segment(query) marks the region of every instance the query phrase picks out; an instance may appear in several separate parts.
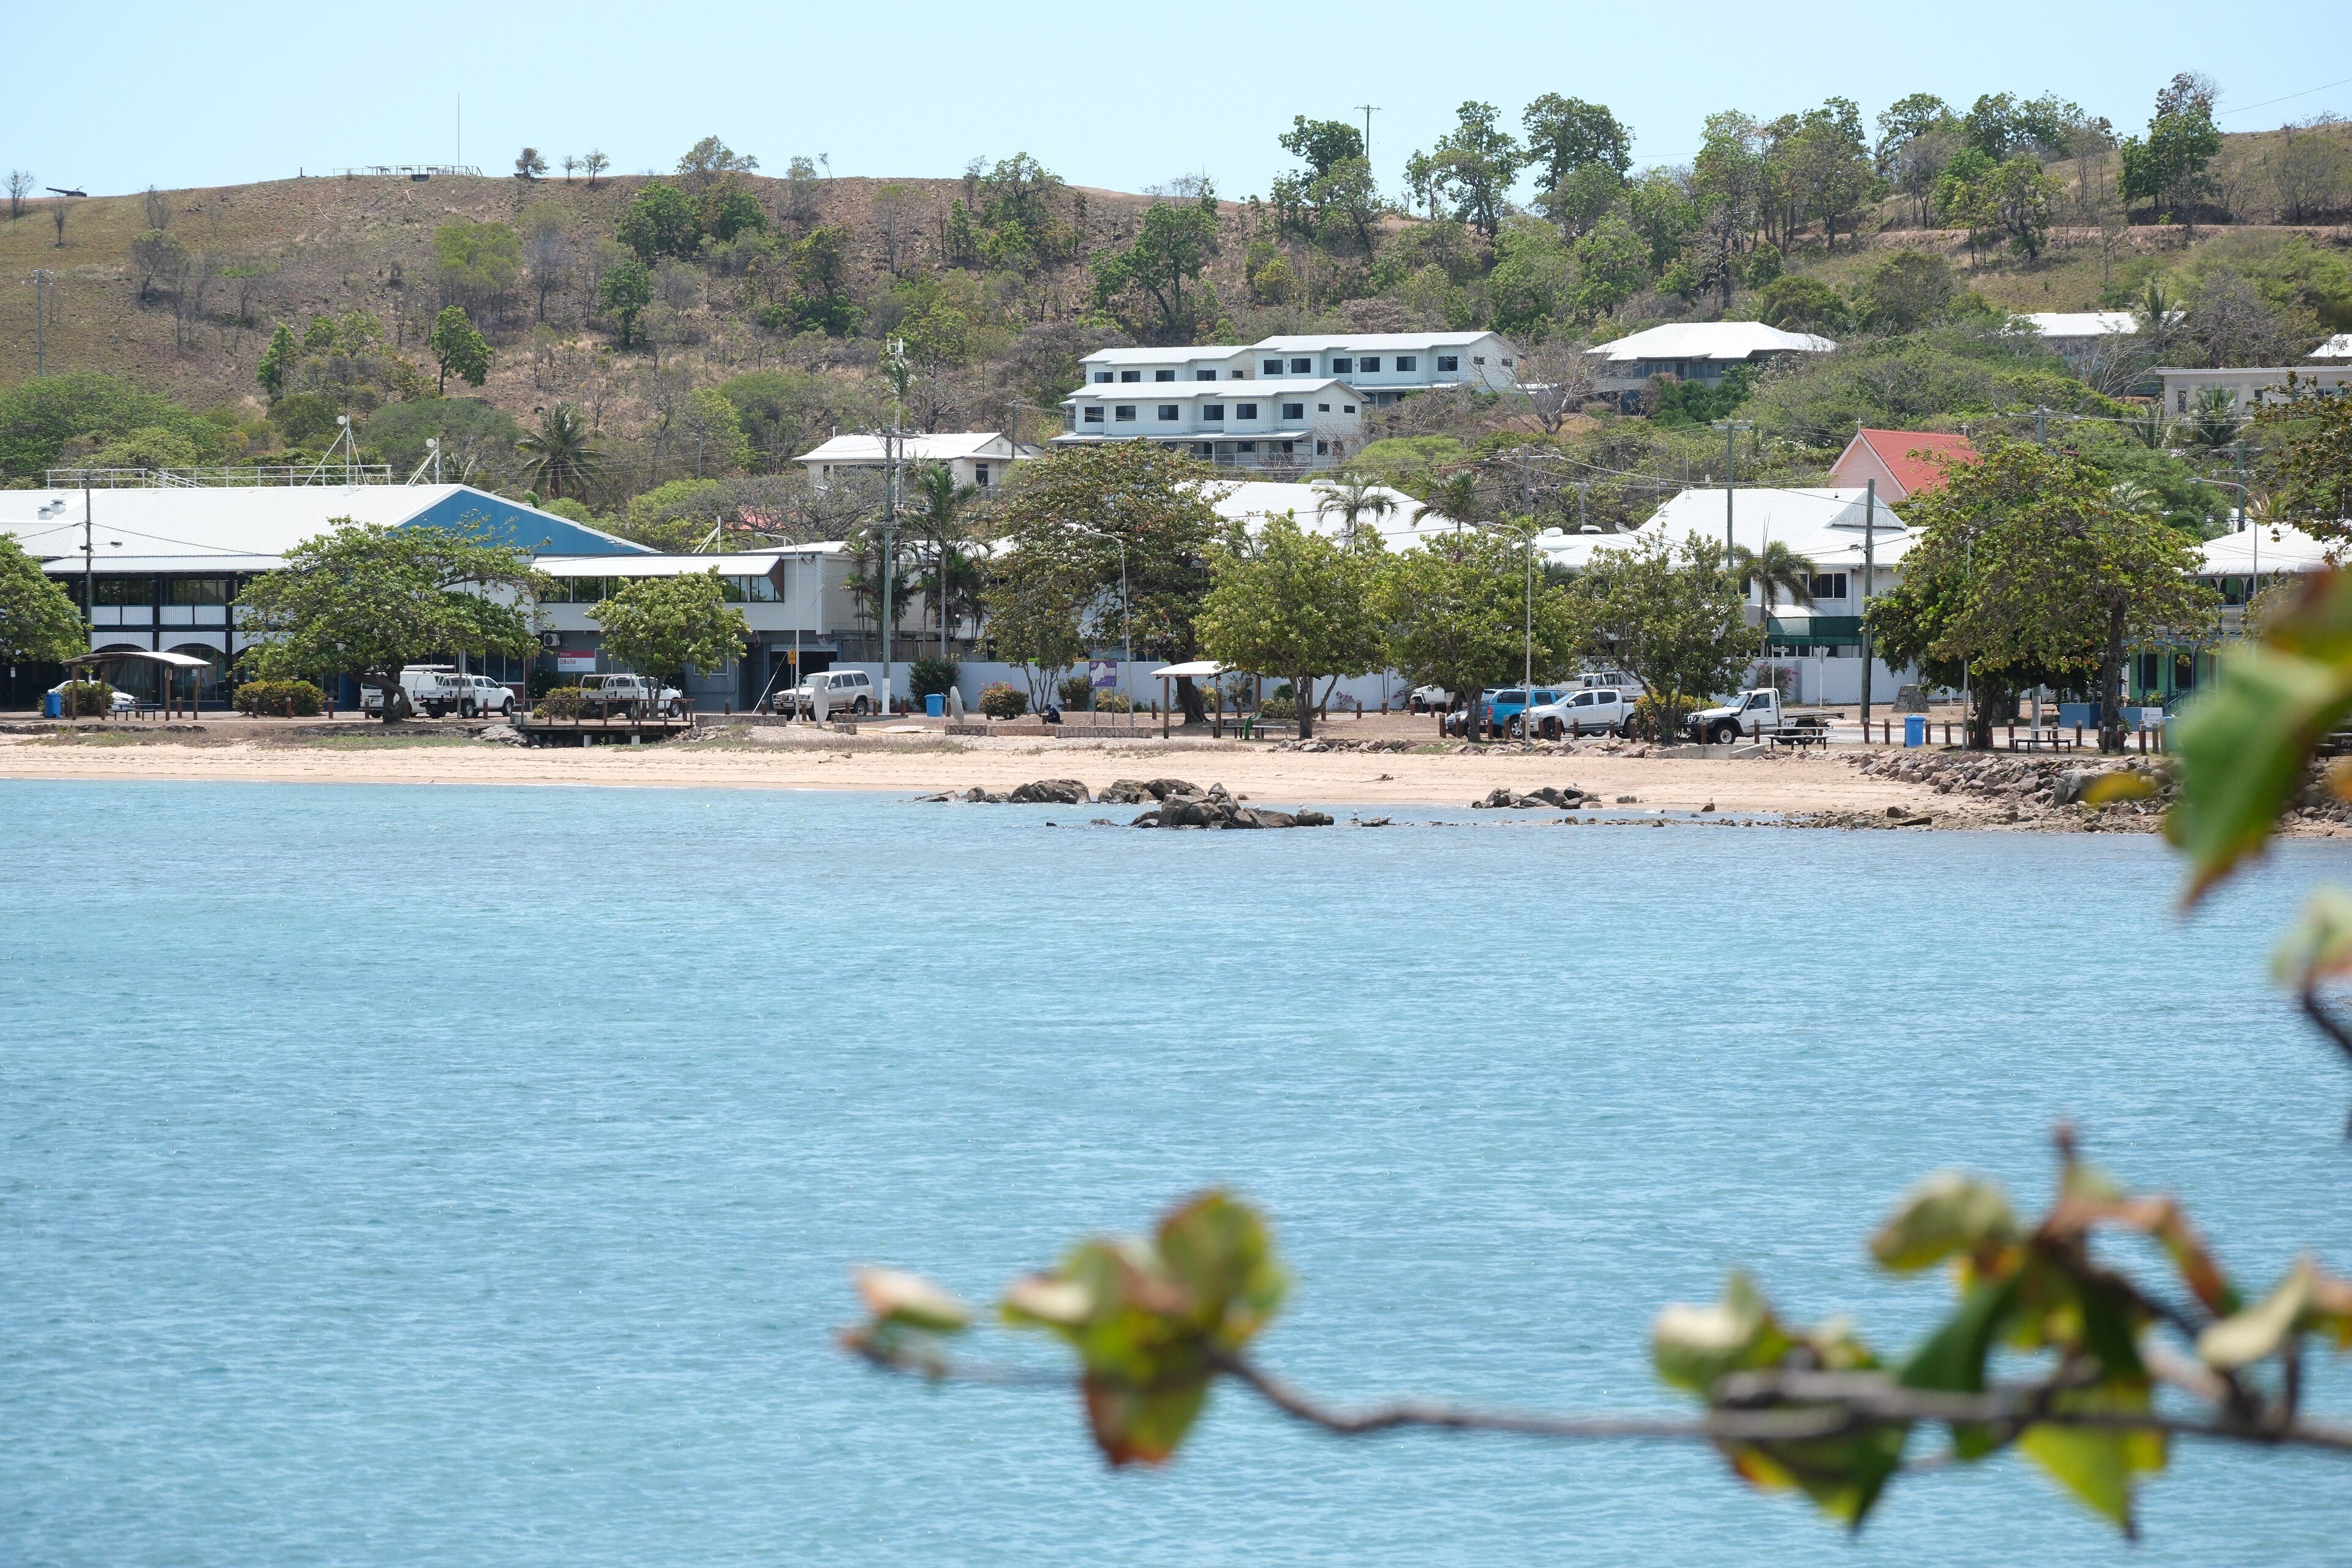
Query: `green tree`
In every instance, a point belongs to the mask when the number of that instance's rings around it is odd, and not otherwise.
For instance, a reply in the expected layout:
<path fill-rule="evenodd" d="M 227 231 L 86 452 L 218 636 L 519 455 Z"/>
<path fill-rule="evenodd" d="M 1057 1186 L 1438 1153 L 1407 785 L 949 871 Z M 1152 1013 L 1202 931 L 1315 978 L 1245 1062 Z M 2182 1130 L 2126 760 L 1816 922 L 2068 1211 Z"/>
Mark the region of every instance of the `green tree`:
<path fill-rule="evenodd" d="M 2212 122 L 2213 92 L 2210 85 L 2191 73 L 2180 73 L 2160 93 L 2145 138 L 2127 137 L 2121 145 L 2118 192 L 2126 204 L 2147 198 L 2159 216 L 2176 212 L 2204 194 L 2207 168 L 2221 150 L 2221 135 Z"/>
<path fill-rule="evenodd" d="M 950 630 L 958 613 L 977 608 L 970 603 L 978 583 L 968 549 L 971 533 L 965 514 L 983 495 L 978 486 L 959 483 L 949 465 L 927 464 L 918 473 L 911 493 L 912 505 L 906 522 L 929 551 L 928 582 L 917 584 L 925 594 L 939 630 L 940 658 L 945 660 Z"/>
<path fill-rule="evenodd" d="M 1574 258 L 1556 229 L 1526 215 L 1515 215 L 1505 222 L 1496 243 L 1496 265 L 1486 282 L 1495 329 L 1528 340 L 1541 341 L 1575 314 L 1573 299 L 1579 279 Z"/>
<path fill-rule="evenodd" d="M 864 324 L 864 313 L 852 300 L 850 293 L 849 251 L 853 237 L 848 229 L 839 225 L 819 226 L 792 246 L 786 262 L 797 296 L 792 310 L 802 330 L 822 331 L 830 336 L 844 337 L 855 334 Z"/>
<path fill-rule="evenodd" d="M 2272 515 L 2282 520 L 2292 517 L 2305 531 L 2325 538 L 2342 539 L 2352 532 L 2352 395 L 2337 395 L 2316 396 L 2305 395 L 2265 404 L 2255 410 L 2254 422 L 2265 435 L 2264 478 L 2273 487 Z"/>
<path fill-rule="evenodd" d="M 1310 181 L 1323 178 L 1343 162 L 1365 158 L 1366 150 L 1361 133 L 1352 125 L 1341 121 L 1307 120 L 1305 116 L 1295 116 L 1293 128 L 1278 137 L 1280 146 L 1307 163 L 1307 178 Z"/>
<path fill-rule="evenodd" d="M 1517 140 L 1498 126 L 1498 110 L 1490 103 L 1466 101 L 1457 109 L 1457 125 L 1435 143 L 1429 155 L 1439 188 L 1454 205 L 1456 216 L 1490 238 L 1497 235 L 1507 203 L 1509 190 L 1525 160 Z"/>
<path fill-rule="evenodd" d="M 675 173 L 688 192 L 701 192 L 725 184 L 734 177 L 757 172 L 760 166 L 757 158 L 737 153 L 719 138 L 714 135 L 699 139 L 678 161 Z"/>
<path fill-rule="evenodd" d="M 189 438 L 205 461 L 218 460 L 221 431 L 175 402 L 120 379 L 94 372 L 68 372 L 26 379 L 0 391 L 0 473 L 34 478 L 58 462 L 67 443 L 79 437 L 99 444 L 143 429 L 163 426 Z"/>
<path fill-rule="evenodd" d="M 1595 638 L 1612 660 L 1639 679 L 1658 715 L 1661 736 L 1670 735 L 1696 700 L 1735 689 L 1752 659 L 1755 643 L 1746 623 L 1737 575 L 1726 571 L 1720 546 L 1693 534 L 1676 542 L 1654 531 L 1639 535 L 1631 543 L 1596 552 L 1578 588 L 1589 598 Z"/>
<path fill-rule="evenodd" d="M 1571 317 L 1580 325 L 1588 326 L 1597 318 L 1609 315 L 1649 284 L 1651 276 L 1646 247 L 1630 225 L 1613 215 L 1601 218 L 1573 248 L 1579 275 L 1570 291 Z"/>
<path fill-rule="evenodd" d="M 1609 170 L 1622 180 L 1632 167 L 1632 132 L 1615 118 L 1607 106 L 1546 92 L 1528 104 L 1522 117 L 1528 160 L 1541 168 L 1539 178 L 1545 191 L 1559 190 L 1576 171 L 1596 166 Z"/>
<path fill-rule="evenodd" d="M 1701 148 L 1693 163 L 1688 189 L 1700 226 L 1707 233 L 1710 256 L 1708 269 L 1724 309 L 1728 310 L 1737 281 L 1737 262 L 1759 218 L 1766 177 L 1763 128 L 1750 116 L 1733 110 L 1711 114 L 1705 119 Z"/>
<path fill-rule="evenodd" d="M 137 297 L 142 305 L 149 300 L 152 282 L 158 276 L 175 282 L 188 260 L 188 248 L 184 242 L 163 228 L 152 228 L 135 237 L 131 243 L 130 257 L 133 269 L 139 276 Z"/>
<path fill-rule="evenodd" d="M 1844 331 L 1848 325 L 1847 302 L 1836 290 L 1817 278 L 1801 274 L 1785 274 L 1759 290 L 1755 300 L 1758 320 L 1781 330 L 1828 335 Z"/>
<path fill-rule="evenodd" d="M 273 401 L 284 394 L 288 375 L 300 356 L 300 347 L 290 327 L 282 322 L 276 326 L 257 364 L 256 377 Z"/>
<path fill-rule="evenodd" d="M 1339 471 L 1316 486 L 1322 494 L 1316 506 L 1318 516 L 1338 515 L 1342 521 L 1342 542 L 1354 543 L 1367 519 L 1377 521 L 1391 515 L 1400 502 L 1379 474 L 1353 468 Z"/>
<path fill-rule="evenodd" d="M 1214 289 L 1203 278 L 1204 268 L 1218 247 L 1218 220 L 1213 196 L 1204 194 L 1201 201 L 1179 205 L 1155 200 L 1146 211 L 1138 237 L 1129 247 L 1097 260 L 1094 267 L 1095 303 L 1134 336 L 1149 343 L 1191 343 L 1215 315 L 1219 305 Z"/>
<path fill-rule="evenodd" d="M 1949 574 L 1948 556 L 1959 553 L 1965 593 L 1932 652 L 1991 671 L 2017 664 L 2086 674 L 2100 696 L 2102 751 L 2120 751 L 2124 742 L 2120 705 L 2125 657 L 2132 644 L 2162 636 L 2196 639 L 2210 623 L 2213 595 L 2193 578 L 2199 561 L 2194 540 L 2147 513 L 2117 503 L 2109 477 L 2076 456 L 2019 441 L 1990 444 L 1979 463 L 1950 467 L 1945 484 L 1912 499 L 1910 522 L 1923 532 L 1904 563 L 1906 573 Z"/>
<path fill-rule="evenodd" d="M 647 180 L 624 214 L 616 228 L 616 237 L 648 266 L 667 256 L 685 259 L 695 257 L 701 237 L 698 204 L 684 189 L 663 179 Z"/>
<path fill-rule="evenodd" d="M 1387 663 L 1415 684 L 1434 684 L 1459 696 L 1473 698 L 1485 687 L 1517 681 L 1525 671 L 1531 644 L 1535 679 L 1541 680 L 1568 668 L 1587 643 L 1589 624 L 1582 604 L 1538 571 L 1531 604 L 1524 542 L 1486 530 L 1466 529 L 1458 533 L 1438 536 L 1387 560 L 1373 593 L 1373 611 L 1383 630 Z"/>
<path fill-rule="evenodd" d="M 426 345 L 436 360 L 439 374 L 438 387 L 445 394 L 447 378 L 453 371 L 471 385 L 481 387 L 487 379 L 491 355 L 490 346 L 460 307 L 453 305 L 443 308 L 436 318 Z"/>
<path fill-rule="evenodd" d="M 1383 646 L 1371 602 L 1382 556 L 1377 535 L 1349 546 L 1301 530 L 1292 515 L 1271 518 L 1255 541 L 1234 539 L 1211 553 L 1212 585 L 1200 608 L 1200 640 L 1208 656 L 1231 668 L 1282 676 L 1294 688 L 1298 737 L 1312 738 L 1317 677 L 1360 675 L 1376 667 Z"/>
<path fill-rule="evenodd" d="M 604 630 L 603 647 L 607 656 L 629 670 L 683 684 L 689 668 L 717 675 L 740 655 L 750 635 L 742 612 L 727 602 L 717 566 L 706 572 L 631 579 L 614 594 L 593 606 L 588 615 Z"/>
<path fill-rule="evenodd" d="M 444 300 L 453 299 L 468 306 L 471 311 L 502 314 L 505 301 L 522 274 L 522 241 L 516 229 L 500 221 L 474 222 L 458 221 L 437 227 L 434 236 L 435 268 L 444 289 Z"/>
<path fill-rule="evenodd" d="M 2000 225 L 2010 237 L 2011 247 L 2036 260 L 2046 239 L 2053 204 L 2064 190 L 2062 182 L 2044 174 L 2039 161 L 2029 153 L 2021 153 L 2001 164 L 1990 177 L 1988 194 Z"/>
<path fill-rule="evenodd" d="M 0 663 L 59 662 L 88 651 L 89 640 L 83 617 L 71 595 L 44 573 L 40 563 L 21 548 L 13 533 L 0 533 Z"/>
<path fill-rule="evenodd" d="M 1648 247 L 1652 269 L 1661 271 L 1682 253 L 1699 224 L 1699 215 L 1688 194 L 1669 173 L 1654 169 L 1628 186 L 1625 197 L 1628 221 Z"/>
<path fill-rule="evenodd" d="M 412 708 L 397 679 L 404 665 L 457 654 L 524 656 L 537 646 L 530 605 L 545 584 L 523 550 L 487 542 L 488 518 L 474 512 L 454 529 L 427 526 L 392 528 L 333 519 L 330 531 L 304 540 L 287 552 L 283 567 L 254 580 L 234 606 L 240 635 L 257 640 L 250 658 L 263 679 L 303 679 L 320 674 L 346 673 L 386 693 L 382 715 L 387 722 L 408 717 Z"/>
<path fill-rule="evenodd" d="M 1572 238 L 1585 234 L 1614 212 L 1626 199 L 1628 188 L 1622 175 L 1606 163 L 1592 163 L 1572 170 L 1564 180 L 1540 193 L 1534 205 Z"/>
<path fill-rule="evenodd" d="M 598 438 L 575 404 L 561 401 L 541 416 L 538 426 L 521 437 L 516 445 L 523 458 L 523 474 L 531 488 L 550 499 L 583 498 L 593 492 L 602 477 L 604 464 Z"/>
<path fill-rule="evenodd" d="M 654 292 L 652 275 L 643 261 L 633 258 L 618 264 L 604 273 L 598 286 L 598 306 L 601 310 L 614 319 L 620 329 L 620 347 L 626 348 L 634 342 L 638 318 L 652 300 Z"/>

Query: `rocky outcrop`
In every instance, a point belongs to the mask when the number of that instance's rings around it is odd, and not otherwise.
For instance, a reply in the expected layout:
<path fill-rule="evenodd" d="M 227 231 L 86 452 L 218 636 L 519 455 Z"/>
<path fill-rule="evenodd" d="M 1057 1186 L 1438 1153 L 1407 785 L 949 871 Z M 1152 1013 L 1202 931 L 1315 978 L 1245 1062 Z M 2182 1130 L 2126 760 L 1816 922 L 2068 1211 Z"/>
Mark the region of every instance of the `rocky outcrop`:
<path fill-rule="evenodd" d="M 1291 813 L 1242 805 L 1220 785 L 1213 785 L 1207 793 L 1172 793 L 1155 809 L 1142 813 L 1132 821 L 1131 826 L 1174 829 L 1190 828 L 1218 830 L 1330 826 L 1334 821 L 1328 814 L 1311 810 Z"/>
<path fill-rule="evenodd" d="M 1601 804 L 1601 796 L 1571 784 L 1558 787 L 1547 786 L 1522 794 L 1498 787 L 1484 798 L 1471 803 L 1471 809 L 1580 809 L 1589 804 L 1596 807 Z"/>
<path fill-rule="evenodd" d="M 1128 779 L 1115 780 L 1102 790 L 1097 797 L 1100 804 L 1139 805 L 1146 801 L 1163 802 L 1174 795 L 1197 795 L 1203 793 L 1195 785 L 1184 780 L 1162 777 L 1145 781 Z"/>
<path fill-rule="evenodd" d="M 1009 795 L 1010 802 L 1019 804 L 1083 805 L 1091 803 L 1093 797 L 1085 783 L 1073 779 L 1051 779 L 1031 782 L 1016 787 Z"/>

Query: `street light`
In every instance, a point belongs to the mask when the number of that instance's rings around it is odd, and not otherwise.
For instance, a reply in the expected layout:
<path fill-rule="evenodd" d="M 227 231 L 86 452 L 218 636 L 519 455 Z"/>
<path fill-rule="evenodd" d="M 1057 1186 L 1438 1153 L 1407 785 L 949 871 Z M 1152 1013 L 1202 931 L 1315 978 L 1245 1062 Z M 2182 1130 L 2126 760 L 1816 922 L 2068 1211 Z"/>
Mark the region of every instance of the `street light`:
<path fill-rule="evenodd" d="M 1131 608 L 1129 595 L 1127 561 L 1124 540 L 1118 535 L 1081 524 L 1071 524 L 1076 531 L 1109 541 L 1118 548 L 1119 560 L 1122 613 L 1122 658 L 1121 679 L 1129 705 L 1129 712 L 1131 723 L 1134 709 L 1131 683 L 1132 647 L 1131 639 Z"/>
<path fill-rule="evenodd" d="M 1521 720 L 1523 733 L 1526 727 L 1524 715 L 1532 703 L 1532 615 L 1534 541 L 1539 534 L 1531 518 L 1522 528 L 1501 522 L 1472 523 L 1472 527 L 1513 534 L 1524 533 L 1526 549 L 1526 599 L 1523 655 L 1523 681 L 1521 703 Z"/>

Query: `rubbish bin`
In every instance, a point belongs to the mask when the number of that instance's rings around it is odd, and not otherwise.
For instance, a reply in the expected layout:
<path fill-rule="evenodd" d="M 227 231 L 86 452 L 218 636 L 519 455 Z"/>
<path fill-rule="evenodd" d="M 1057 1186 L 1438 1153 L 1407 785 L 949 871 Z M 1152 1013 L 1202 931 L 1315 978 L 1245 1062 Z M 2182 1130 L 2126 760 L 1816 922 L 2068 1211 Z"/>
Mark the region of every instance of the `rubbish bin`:
<path fill-rule="evenodd" d="M 1904 724 L 1905 746 L 1908 748 L 1919 748 L 1927 745 L 1927 717 L 1922 714 L 1909 714 L 1905 717 Z"/>
<path fill-rule="evenodd" d="M 930 693 L 924 698 L 926 716 L 935 719 L 945 717 L 944 693 Z"/>
<path fill-rule="evenodd" d="M 62 694 L 54 690 L 44 693 L 42 713 L 46 719 L 60 719 L 63 715 L 63 704 Z"/>

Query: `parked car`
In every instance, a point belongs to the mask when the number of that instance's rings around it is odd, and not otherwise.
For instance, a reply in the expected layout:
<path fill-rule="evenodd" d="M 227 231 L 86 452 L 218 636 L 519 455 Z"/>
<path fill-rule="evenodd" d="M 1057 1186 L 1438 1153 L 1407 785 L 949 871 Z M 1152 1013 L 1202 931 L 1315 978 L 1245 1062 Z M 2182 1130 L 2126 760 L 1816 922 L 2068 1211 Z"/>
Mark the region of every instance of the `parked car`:
<path fill-rule="evenodd" d="M 1529 709 L 1557 702 L 1565 693 L 1557 688 L 1509 688 L 1495 691 L 1487 704 L 1489 722 L 1515 739 L 1526 734 L 1525 714 Z"/>
<path fill-rule="evenodd" d="M 1593 733 L 1626 734 L 1639 699 L 1638 693 L 1609 688 L 1594 687 L 1564 693 L 1558 701 L 1528 710 L 1525 721 L 1538 737 L 1549 740 Z"/>
<path fill-rule="evenodd" d="M 135 711 L 138 700 L 130 693 L 116 688 L 111 694 L 111 709 L 114 713 Z M 61 708 L 66 703 L 68 689 L 74 683 L 69 680 L 51 689 L 51 692 L 59 697 Z"/>
<path fill-rule="evenodd" d="M 1728 743 L 1744 736 L 1759 737 L 1781 731 L 1790 726 L 1776 689 L 1758 689 L 1740 692 L 1726 704 L 1699 710 L 1691 715 L 1686 725 L 1693 738 L 1706 743 Z"/>
<path fill-rule="evenodd" d="M 655 677 L 625 673 L 583 676 L 581 682 L 582 709 L 607 717 L 619 716 L 635 718 L 657 716 L 680 717 L 686 712 L 683 693 L 677 689 L 666 687 Z"/>
<path fill-rule="evenodd" d="M 437 719 L 460 710 L 472 700 L 472 689 L 467 683 L 467 678 L 457 674 L 453 665 L 412 665 L 404 667 L 397 679 L 401 688 L 407 695 L 412 710 Z M 382 713 L 385 691 L 380 687 L 362 686 L 362 710 L 370 715 Z"/>
<path fill-rule="evenodd" d="M 1488 688 L 1481 690 L 1476 699 L 1466 709 L 1448 711 L 1444 725 L 1444 732 L 1450 736 L 1469 738 L 1473 722 L 1481 720 L 1500 689 Z"/>
<path fill-rule="evenodd" d="M 824 689 L 827 714 L 841 713 L 865 714 L 876 710 L 877 700 L 871 674 L 860 669 L 837 669 L 817 673 L 788 693 L 781 694 L 775 700 L 777 705 L 798 716 L 814 716 L 818 689 Z"/>
<path fill-rule="evenodd" d="M 470 675 L 461 678 L 470 691 L 461 700 L 459 711 L 464 718 L 493 713 L 510 718 L 514 710 L 515 700 L 512 690 L 504 684 L 481 675 Z"/>
<path fill-rule="evenodd" d="M 1416 714 L 1450 709 L 1452 702 L 1451 693 L 1441 686 L 1431 684 L 1413 689 L 1407 697 L 1407 711 Z"/>

